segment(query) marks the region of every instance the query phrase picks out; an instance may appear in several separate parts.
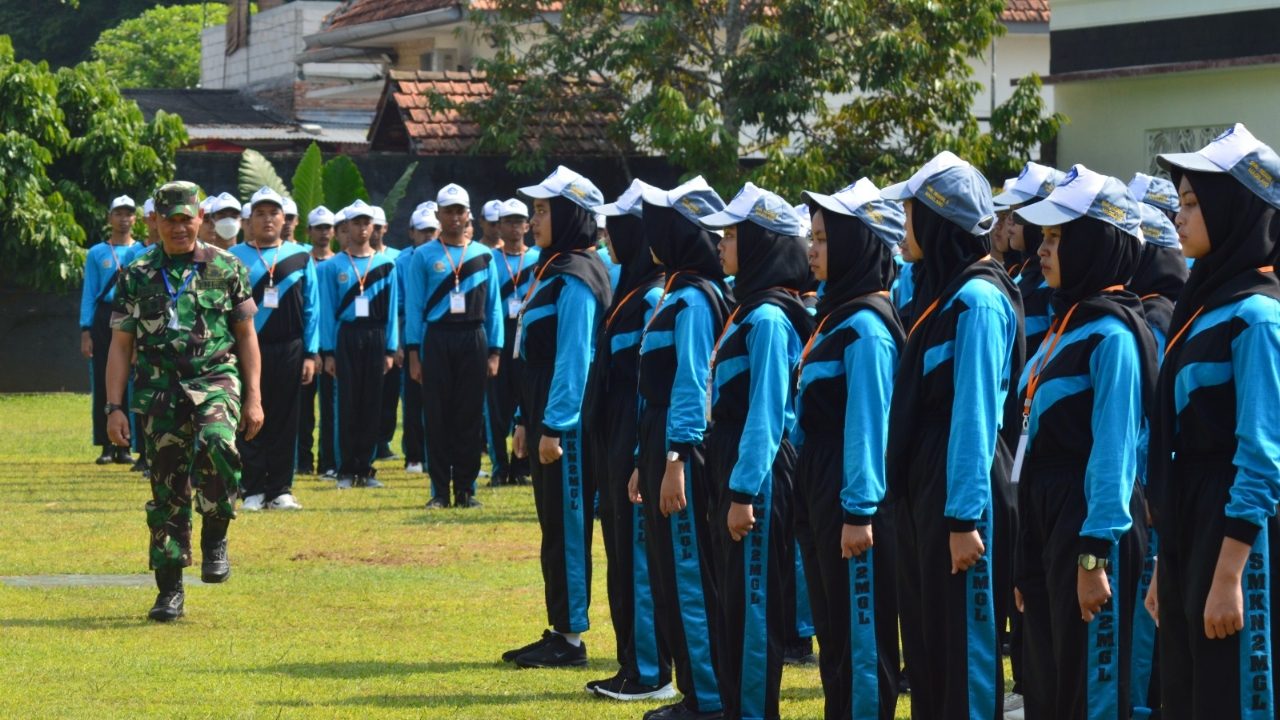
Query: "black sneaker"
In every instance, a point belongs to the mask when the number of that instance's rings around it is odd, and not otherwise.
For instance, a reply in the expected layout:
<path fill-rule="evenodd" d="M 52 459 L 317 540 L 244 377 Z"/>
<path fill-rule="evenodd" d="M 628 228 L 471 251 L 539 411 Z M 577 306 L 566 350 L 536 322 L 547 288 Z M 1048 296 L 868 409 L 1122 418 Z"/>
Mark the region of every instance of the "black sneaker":
<path fill-rule="evenodd" d="M 155 575 L 159 592 L 155 603 L 148 613 L 148 619 L 157 622 L 171 622 L 183 616 L 185 596 L 182 579 L 182 568 L 176 568 L 156 569 Z"/>
<path fill-rule="evenodd" d="M 812 665 L 818 663 L 818 657 L 813 651 L 812 639 L 808 638 L 787 646 L 784 650 L 783 663 L 791 665 Z"/>
<path fill-rule="evenodd" d="M 426 505 L 426 509 L 430 510 L 433 509 L 444 509 L 450 506 L 449 502 L 446 498 L 440 497 L 434 497 Z"/>
<path fill-rule="evenodd" d="M 103 446 L 102 453 L 94 462 L 98 465 L 104 465 L 114 463 L 115 453 L 115 448 L 111 445 Z"/>
<path fill-rule="evenodd" d="M 673 704 L 664 706 L 648 712 L 643 715 L 643 720 L 719 720 L 724 716 L 721 710 L 701 712 L 693 710 L 682 701 Z"/>
<path fill-rule="evenodd" d="M 623 701 L 646 700 L 661 700 L 672 699 L 677 695 L 674 686 L 670 683 L 660 686 L 646 685 L 635 680 L 617 675 L 608 679 L 589 682 L 586 686 L 586 691 L 602 697 Z"/>
<path fill-rule="evenodd" d="M 202 550 L 201 580 L 206 583 L 213 584 L 225 582 L 229 577 L 231 570 L 227 550 L 227 542 L 225 538 L 212 546 Z"/>
<path fill-rule="evenodd" d="M 475 498 L 471 493 L 465 493 L 457 496 L 455 500 L 454 506 L 461 508 L 478 508 L 482 507 L 482 503 Z"/>
<path fill-rule="evenodd" d="M 571 645 L 561 634 L 553 633 L 551 637 L 539 647 L 517 656 L 514 661 L 518 667 L 530 669 L 537 668 L 580 667 L 588 664 L 586 643 L 581 641 L 578 646 Z"/>
<path fill-rule="evenodd" d="M 547 642 L 553 634 L 550 630 L 544 630 L 542 637 L 537 641 L 503 653 L 501 659 L 505 662 L 513 662 L 515 658 L 523 654 L 539 648 Z M 440 507 L 445 507 L 445 504 Z"/>
<path fill-rule="evenodd" d="M 113 464 L 125 464 L 130 465 L 134 464 L 135 460 L 131 453 L 129 448 L 125 447 L 119 447 L 115 449 Z"/>

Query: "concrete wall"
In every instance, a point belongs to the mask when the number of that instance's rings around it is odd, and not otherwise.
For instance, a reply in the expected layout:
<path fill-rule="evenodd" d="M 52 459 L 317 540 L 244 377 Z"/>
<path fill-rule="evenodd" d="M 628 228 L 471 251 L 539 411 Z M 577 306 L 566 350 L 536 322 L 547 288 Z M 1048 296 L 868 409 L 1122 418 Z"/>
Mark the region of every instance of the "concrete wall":
<path fill-rule="evenodd" d="M 1280 113 L 1276 112 L 1275 92 L 1280 86 L 1280 65 L 1265 66 L 1060 84 L 1056 88 L 1057 109 L 1070 117 L 1070 123 L 1063 128 L 1058 139 L 1058 165 L 1064 168 L 1080 162 L 1095 170 L 1127 179 L 1136 171 L 1152 172 L 1155 153 L 1180 150 L 1172 145 L 1196 145 L 1185 149 L 1196 150 L 1214 136 L 1212 132 L 1243 121 L 1258 138 L 1273 146 L 1280 146 Z"/>
<path fill-rule="evenodd" d="M 994 40 L 995 68 L 995 106 L 1009 99 L 1014 90 L 1012 82 L 1033 73 L 1043 76 L 1049 73 L 1049 36 L 1047 31 L 1034 33 L 1009 33 Z M 974 99 L 971 109 L 976 117 L 989 118 L 992 110 L 992 95 L 991 59 L 993 51 L 991 47 L 983 56 L 971 63 L 974 71 L 974 79 L 982 84 L 982 88 Z M 1056 110 L 1053 86 L 1043 86 L 1041 94 L 1049 114 Z"/>
<path fill-rule="evenodd" d="M 1057 30 L 1178 18 L 1273 8 L 1277 5 L 1273 0 L 1215 0 L 1211 3 L 1204 0 L 1052 0 L 1051 29 Z"/>
<path fill-rule="evenodd" d="M 251 16 L 248 46 L 238 50 L 230 56 L 225 55 L 225 25 L 206 28 L 202 33 L 201 86 L 209 89 L 237 88 L 292 83 L 299 72 L 294 58 L 305 48 L 303 37 L 318 31 L 324 17 L 339 6 L 339 2 L 298 1 L 260 12 Z"/>

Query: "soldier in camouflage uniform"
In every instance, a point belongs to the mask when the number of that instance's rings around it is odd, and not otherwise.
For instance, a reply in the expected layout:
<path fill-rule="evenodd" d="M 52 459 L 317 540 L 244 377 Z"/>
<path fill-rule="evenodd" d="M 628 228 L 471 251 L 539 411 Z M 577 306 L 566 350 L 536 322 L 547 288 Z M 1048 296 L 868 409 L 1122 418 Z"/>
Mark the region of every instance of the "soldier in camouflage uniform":
<path fill-rule="evenodd" d="M 191 565 L 191 512 L 193 489 L 196 509 L 201 515 L 202 580 L 213 583 L 225 581 L 231 572 L 226 553 L 226 533 L 239 491 L 241 465 L 236 446 L 237 425 L 251 438 L 259 431 L 263 419 L 259 388 L 259 352 L 252 318 L 256 310 L 245 267 L 229 253 L 196 240 L 204 216 L 199 207 L 200 189 L 192 183 L 178 182 L 163 185 L 155 194 L 156 223 L 161 242 L 132 263 L 120 278 L 111 320 L 113 338 L 107 369 L 108 435 L 119 446 L 129 442 L 129 425 L 121 402 L 129 375 L 129 361 L 136 349 L 138 362 L 131 408 L 145 415 L 144 431 L 150 448 L 152 500 L 145 507 L 150 532 L 150 560 L 160 592 L 148 618 L 159 621 L 172 621 L 183 614 L 182 568 Z"/>

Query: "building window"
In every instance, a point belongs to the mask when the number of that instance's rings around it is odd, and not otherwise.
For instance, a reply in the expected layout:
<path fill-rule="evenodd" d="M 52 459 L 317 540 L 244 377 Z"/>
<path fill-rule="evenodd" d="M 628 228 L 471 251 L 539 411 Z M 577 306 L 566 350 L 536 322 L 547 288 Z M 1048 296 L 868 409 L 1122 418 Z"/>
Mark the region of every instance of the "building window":
<path fill-rule="evenodd" d="M 1168 178 L 1169 174 L 1157 165 L 1156 158 L 1159 154 L 1172 153 L 1195 152 L 1206 146 L 1219 135 L 1231 126 L 1230 124 L 1217 125 L 1167 128 L 1146 130 L 1146 144 L 1149 161 L 1148 174 Z"/>

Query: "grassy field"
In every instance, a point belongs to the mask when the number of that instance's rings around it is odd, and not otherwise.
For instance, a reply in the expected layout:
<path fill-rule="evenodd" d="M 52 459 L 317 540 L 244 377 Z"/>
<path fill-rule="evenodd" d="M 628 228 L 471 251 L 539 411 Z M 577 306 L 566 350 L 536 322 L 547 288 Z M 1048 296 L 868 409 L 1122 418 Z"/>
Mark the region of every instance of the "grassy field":
<path fill-rule="evenodd" d="M 615 672 L 614 648 L 605 593 L 603 549 L 597 541 L 588 669 L 521 672 L 497 660 L 501 652 L 539 636 L 545 623 L 538 558 L 539 535 L 529 488 L 480 489 L 481 510 L 424 511 L 428 483 L 423 475 L 407 476 L 393 460 L 379 468 L 387 490 L 336 491 L 330 483 L 305 476 L 295 486 L 304 512 L 244 514 L 231 526 L 232 579 L 222 586 L 188 586 L 186 618 L 169 626 L 144 620 L 156 592 L 150 587 L 41 589 L 0 586 L 0 644 L 4 659 L 4 681 L 0 683 L 0 717 L 229 718 L 637 718 L 650 705 L 606 702 L 583 693 L 583 683 Z M 122 466 L 93 466 L 87 395 L 0 396 L 0 576 L 146 573 L 146 535 L 142 507 L 149 495 L 146 483 Z M 783 676 L 783 717 L 821 717 L 822 696 L 816 668 L 787 668 Z"/>

